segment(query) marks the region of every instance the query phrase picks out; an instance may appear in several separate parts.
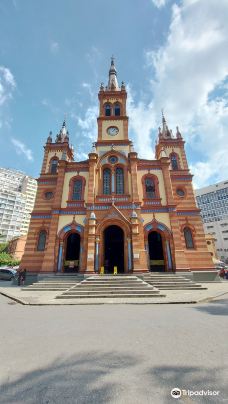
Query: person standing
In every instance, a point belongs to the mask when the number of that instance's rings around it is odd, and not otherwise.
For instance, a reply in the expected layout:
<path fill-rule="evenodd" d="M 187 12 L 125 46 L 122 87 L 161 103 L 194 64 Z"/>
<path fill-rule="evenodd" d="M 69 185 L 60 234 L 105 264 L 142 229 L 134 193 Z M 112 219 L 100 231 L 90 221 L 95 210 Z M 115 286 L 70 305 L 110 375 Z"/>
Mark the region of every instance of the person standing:
<path fill-rule="evenodd" d="M 21 267 L 18 272 L 18 286 L 21 286 L 22 279 L 23 275 L 23 271 Z"/>
<path fill-rule="evenodd" d="M 25 285 L 26 275 L 27 271 L 25 268 L 22 272 L 22 284 Z"/>

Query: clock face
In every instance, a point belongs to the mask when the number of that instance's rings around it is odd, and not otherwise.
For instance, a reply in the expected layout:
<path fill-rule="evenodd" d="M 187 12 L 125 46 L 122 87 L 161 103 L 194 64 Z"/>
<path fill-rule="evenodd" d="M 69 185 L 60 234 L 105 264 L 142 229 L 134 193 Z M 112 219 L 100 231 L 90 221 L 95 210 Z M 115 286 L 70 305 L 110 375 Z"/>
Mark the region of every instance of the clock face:
<path fill-rule="evenodd" d="M 114 136 L 118 134 L 119 130 L 117 127 L 113 127 L 111 126 L 107 129 L 107 133 L 111 136 Z"/>

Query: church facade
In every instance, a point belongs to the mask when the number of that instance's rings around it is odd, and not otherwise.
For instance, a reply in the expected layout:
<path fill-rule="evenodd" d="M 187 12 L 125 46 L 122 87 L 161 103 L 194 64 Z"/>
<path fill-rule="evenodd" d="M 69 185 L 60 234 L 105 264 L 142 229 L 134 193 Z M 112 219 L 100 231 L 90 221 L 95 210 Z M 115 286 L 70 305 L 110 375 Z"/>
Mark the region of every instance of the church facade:
<path fill-rule="evenodd" d="M 69 136 L 64 123 L 54 142 L 50 133 L 45 146 L 42 168 L 38 183 L 37 197 L 31 219 L 24 255 L 20 267 L 25 267 L 31 272 L 63 272 L 98 273 L 102 270 L 111 274 L 116 266 L 118 273 L 136 273 L 149 271 L 162 272 L 214 270 L 214 266 L 207 248 L 200 212 L 196 205 L 192 185 L 192 176 L 189 170 L 182 136 L 178 128 L 175 137 L 169 129 L 163 115 L 162 126 L 159 130 L 154 159 L 150 160 L 139 158 L 128 135 L 128 118 L 126 108 L 127 94 L 124 83 L 119 87 L 114 61 L 112 59 L 109 74 L 108 86 L 101 85 L 98 96 L 99 102 L 98 131 L 97 140 L 94 144 L 87 160 L 75 162 L 73 149 L 69 144 Z"/>

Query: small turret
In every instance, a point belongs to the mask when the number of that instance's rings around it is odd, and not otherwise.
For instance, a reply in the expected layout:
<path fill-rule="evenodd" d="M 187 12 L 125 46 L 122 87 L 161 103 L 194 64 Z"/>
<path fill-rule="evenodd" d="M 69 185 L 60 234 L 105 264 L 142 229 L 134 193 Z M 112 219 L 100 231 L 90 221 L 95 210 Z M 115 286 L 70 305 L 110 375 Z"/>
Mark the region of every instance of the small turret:
<path fill-rule="evenodd" d="M 178 139 L 182 139 L 182 136 L 179 130 L 179 128 L 177 125 L 176 130 L 176 138 Z"/>
<path fill-rule="evenodd" d="M 45 143 L 52 143 L 52 130 L 51 132 L 50 130 L 49 135 L 47 139 L 47 142 Z"/>

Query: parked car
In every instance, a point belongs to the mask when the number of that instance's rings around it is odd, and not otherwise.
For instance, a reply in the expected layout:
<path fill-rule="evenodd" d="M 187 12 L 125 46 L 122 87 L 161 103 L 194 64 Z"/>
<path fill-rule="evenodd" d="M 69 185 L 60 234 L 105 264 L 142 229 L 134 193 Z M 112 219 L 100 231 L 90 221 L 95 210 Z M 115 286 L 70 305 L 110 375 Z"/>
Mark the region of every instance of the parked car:
<path fill-rule="evenodd" d="M 5 280 L 12 280 L 17 277 L 17 271 L 15 269 L 11 268 L 0 268 L 0 279 Z"/>

